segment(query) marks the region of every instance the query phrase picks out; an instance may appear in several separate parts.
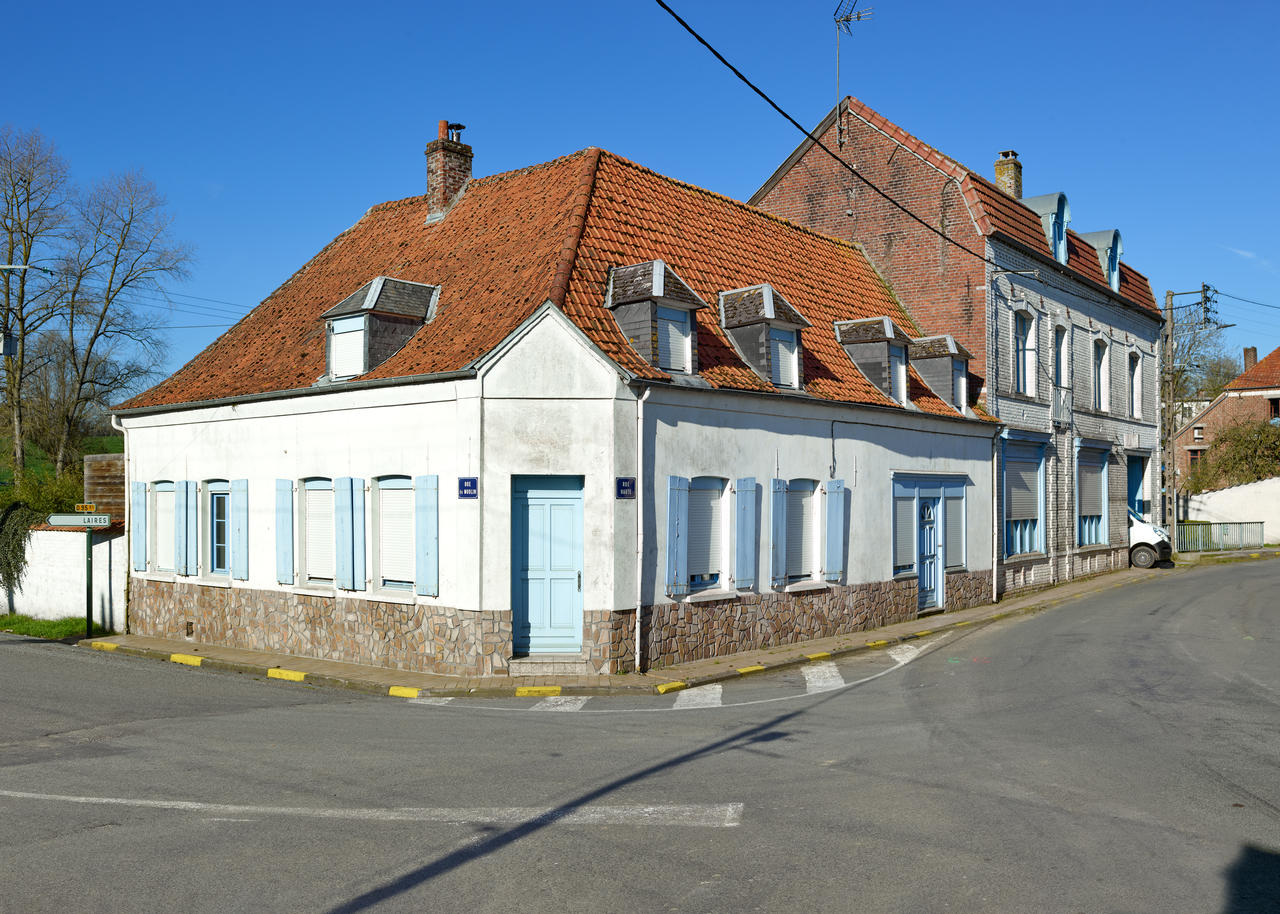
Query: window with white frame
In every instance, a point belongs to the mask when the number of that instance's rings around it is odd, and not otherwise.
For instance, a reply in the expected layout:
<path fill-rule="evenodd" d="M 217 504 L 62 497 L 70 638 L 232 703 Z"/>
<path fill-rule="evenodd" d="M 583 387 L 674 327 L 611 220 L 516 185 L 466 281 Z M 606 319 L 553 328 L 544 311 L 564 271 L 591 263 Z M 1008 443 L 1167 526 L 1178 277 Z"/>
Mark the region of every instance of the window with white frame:
<path fill-rule="evenodd" d="M 205 482 L 205 523 L 206 551 L 205 558 L 208 574 L 216 576 L 228 576 L 230 572 L 230 488 L 227 480 L 210 480 Z"/>
<path fill-rule="evenodd" d="M 942 528 L 937 531 L 946 569 L 955 570 L 966 566 L 965 549 L 965 487 L 963 481 L 945 478 L 900 476 L 894 478 L 892 513 L 892 559 L 894 576 L 913 574 L 917 571 L 919 546 L 917 520 L 920 511 L 919 498 L 942 499 Z"/>
<path fill-rule="evenodd" d="M 1130 353 L 1129 362 L 1129 369 L 1130 415 L 1134 418 L 1141 418 L 1143 393 L 1142 384 L 1142 359 L 1139 353 Z"/>
<path fill-rule="evenodd" d="M 690 342 L 692 317 L 689 311 L 659 305 L 656 309 L 656 322 L 658 349 L 658 367 L 666 371 L 686 373 L 690 371 L 691 359 L 691 346 Z"/>
<path fill-rule="evenodd" d="M 1054 351 L 1055 355 L 1054 364 L 1054 384 L 1059 387 L 1067 387 L 1069 366 L 1069 351 L 1067 328 L 1058 325 L 1055 329 Z"/>
<path fill-rule="evenodd" d="M 1082 546 L 1105 543 L 1107 488 L 1106 472 L 1107 452 L 1082 448 L 1078 453 L 1078 479 L 1077 494 L 1078 516 L 1078 544 Z"/>
<path fill-rule="evenodd" d="M 952 359 L 952 401 L 957 410 L 963 412 L 968 405 L 967 380 L 967 363 L 962 359 Z"/>
<path fill-rule="evenodd" d="M 1017 393 L 1032 396 L 1036 396 L 1036 346 L 1035 321 L 1033 315 L 1026 311 L 1020 310 L 1014 312 L 1014 386 Z"/>
<path fill-rule="evenodd" d="M 1092 373 L 1093 389 L 1093 408 L 1098 411 L 1108 411 L 1110 406 L 1109 399 L 1110 374 L 1109 365 L 1109 345 L 1105 339 L 1099 339 L 1094 342 L 1093 349 L 1093 369 Z"/>
<path fill-rule="evenodd" d="M 1043 455 L 1039 446 L 1007 445 L 1005 453 L 1004 467 L 1005 487 L 1005 555 L 1015 555 L 1042 551 L 1041 487 Z"/>
<path fill-rule="evenodd" d="M 1204 441 L 1204 426 L 1193 426 L 1193 441 Z"/>
<path fill-rule="evenodd" d="M 347 378 L 363 374 L 365 370 L 365 317 L 361 315 L 332 319 L 329 340 L 330 350 L 329 354 L 330 376 L 335 379 Z"/>
<path fill-rule="evenodd" d="M 787 482 L 786 505 L 786 573 L 789 581 L 797 581 L 812 578 L 817 571 L 818 550 L 817 517 L 815 493 L 817 485 L 816 480 L 794 479 Z"/>
<path fill-rule="evenodd" d="M 795 330 L 787 330 L 770 327 L 768 332 L 769 336 L 770 361 L 772 374 L 771 381 L 775 386 L 787 388 L 797 388 L 799 375 L 797 363 L 797 334 Z"/>
<path fill-rule="evenodd" d="M 152 543 L 152 570 L 170 572 L 174 571 L 175 534 L 175 489 L 173 481 L 157 481 L 152 483 Z"/>
<path fill-rule="evenodd" d="M 335 575 L 335 542 L 334 491 L 332 479 L 324 478 L 304 479 L 302 491 L 302 558 L 303 580 L 318 583 L 333 583 Z"/>
<path fill-rule="evenodd" d="M 377 500 L 375 508 L 376 540 L 377 551 L 375 556 L 376 580 L 380 588 L 408 592 L 414 590 L 415 572 L 414 529 L 414 493 L 412 481 L 408 476 L 388 476 L 377 479 Z"/>
<path fill-rule="evenodd" d="M 723 497 L 727 480 L 711 477 L 695 477 L 690 481 L 688 501 L 688 532 L 687 565 L 690 591 L 694 591 L 716 587 L 722 582 Z"/>
<path fill-rule="evenodd" d="M 907 350 L 905 346 L 890 343 L 889 348 L 890 397 L 897 402 L 904 405 L 907 401 Z"/>

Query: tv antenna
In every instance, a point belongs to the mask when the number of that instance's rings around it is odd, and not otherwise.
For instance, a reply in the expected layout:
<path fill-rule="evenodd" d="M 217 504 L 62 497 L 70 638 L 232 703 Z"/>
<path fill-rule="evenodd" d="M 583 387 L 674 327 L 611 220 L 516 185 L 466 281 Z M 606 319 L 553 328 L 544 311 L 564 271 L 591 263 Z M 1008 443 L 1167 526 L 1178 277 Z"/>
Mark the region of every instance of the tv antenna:
<path fill-rule="evenodd" d="M 837 145 L 843 145 L 843 120 L 839 114 L 839 105 L 842 98 L 840 82 L 840 39 L 842 33 L 852 37 L 852 24 L 856 22 L 862 22 L 871 18 L 873 10 L 870 8 L 856 9 L 860 0 L 840 0 L 833 16 L 836 32 L 836 72 L 837 94 Z"/>

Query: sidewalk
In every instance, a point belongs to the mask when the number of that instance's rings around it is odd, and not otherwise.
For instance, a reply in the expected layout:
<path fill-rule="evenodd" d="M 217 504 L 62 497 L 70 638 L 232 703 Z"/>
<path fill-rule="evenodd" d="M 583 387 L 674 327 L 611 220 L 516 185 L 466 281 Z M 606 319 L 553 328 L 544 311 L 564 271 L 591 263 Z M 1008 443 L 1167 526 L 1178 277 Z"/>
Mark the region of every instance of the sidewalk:
<path fill-rule="evenodd" d="M 685 663 L 643 673 L 578 677 L 461 677 L 405 671 L 146 636 L 123 635 L 81 640 L 77 646 L 211 669 L 398 697 L 484 697 L 582 695 L 659 694 L 867 650 L 878 650 L 926 636 L 1044 610 L 1079 597 L 1136 583 L 1198 564 L 1280 557 L 1280 549 L 1249 552 L 1179 555 L 1176 568 L 1127 569 L 1078 580 L 982 606 L 933 615 L 876 629 Z"/>

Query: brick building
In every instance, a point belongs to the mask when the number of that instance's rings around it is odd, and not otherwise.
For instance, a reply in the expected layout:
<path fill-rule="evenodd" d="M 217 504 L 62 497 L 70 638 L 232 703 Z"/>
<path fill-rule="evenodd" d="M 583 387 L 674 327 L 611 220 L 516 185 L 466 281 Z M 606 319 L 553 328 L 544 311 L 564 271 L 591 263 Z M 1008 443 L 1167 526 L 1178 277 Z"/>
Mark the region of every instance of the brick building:
<path fill-rule="evenodd" d="M 1175 436 L 1175 463 L 1180 482 L 1192 470 L 1208 449 L 1219 432 L 1228 427 L 1245 423 L 1273 420 L 1280 421 L 1280 347 L 1258 362 L 1256 347 L 1246 347 L 1243 351 L 1244 371 L 1201 411 L 1178 430 Z"/>
<path fill-rule="evenodd" d="M 1005 424 L 996 526 L 1004 541 L 998 579 L 1003 590 L 1042 585 L 1127 563 L 1127 507 L 1148 516 L 1158 488 L 1157 383 L 1161 318 L 1146 277 L 1121 262 L 1123 245 L 1117 229 L 1080 234 L 1070 229 L 1071 211 L 1064 192 L 1022 197 L 1022 163 L 1012 149 L 999 153 L 993 182 L 968 169 L 851 97 L 832 110 L 813 133 L 843 161 L 838 162 L 807 139 L 788 157 L 749 202 L 826 234 L 860 243 L 912 315 L 927 333 L 949 333 L 972 354 L 969 395 Z"/>

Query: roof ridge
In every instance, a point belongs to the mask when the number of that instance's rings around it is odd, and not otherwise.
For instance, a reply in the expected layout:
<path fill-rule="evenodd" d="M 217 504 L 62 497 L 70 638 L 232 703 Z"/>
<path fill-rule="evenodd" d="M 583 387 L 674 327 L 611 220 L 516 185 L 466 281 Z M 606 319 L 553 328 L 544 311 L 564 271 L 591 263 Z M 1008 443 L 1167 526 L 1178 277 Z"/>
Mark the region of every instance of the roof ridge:
<path fill-rule="evenodd" d="M 588 155 L 580 175 L 578 186 L 571 201 L 572 209 L 566 234 L 560 250 L 548 297 L 558 307 L 563 308 L 579 245 L 585 229 L 587 213 L 592 199 L 602 151 L 596 147 L 589 147 L 586 151 Z"/>

